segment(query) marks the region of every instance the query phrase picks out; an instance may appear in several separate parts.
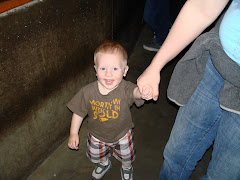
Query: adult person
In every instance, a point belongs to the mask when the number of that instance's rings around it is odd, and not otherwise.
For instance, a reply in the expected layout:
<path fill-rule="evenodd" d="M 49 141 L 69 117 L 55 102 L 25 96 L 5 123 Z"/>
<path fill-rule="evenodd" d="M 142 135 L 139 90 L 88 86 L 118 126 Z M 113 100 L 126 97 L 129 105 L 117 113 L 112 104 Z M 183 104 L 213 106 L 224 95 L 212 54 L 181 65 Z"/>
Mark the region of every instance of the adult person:
<path fill-rule="evenodd" d="M 147 0 L 145 4 L 143 18 L 146 23 L 153 32 L 153 37 L 152 41 L 147 43 L 143 45 L 143 48 L 149 51 L 153 51 L 157 52 L 163 43 L 171 27 L 170 12 L 170 4 L 169 0 Z"/>
<path fill-rule="evenodd" d="M 158 88 L 160 81 L 160 73 L 162 68 L 196 38 L 197 39 L 192 46 L 176 66 L 171 79 L 168 90 L 168 98 L 181 106 L 179 110 L 170 136 L 167 144 L 164 150 L 164 160 L 159 177 L 160 180 L 165 179 L 169 180 L 174 179 L 189 179 L 197 163 L 202 157 L 206 151 L 214 142 L 212 156 L 206 175 L 202 179 L 224 180 L 228 179 L 235 180 L 240 179 L 240 32 L 240 0 L 188 0 L 184 5 L 170 31 L 165 41 L 154 58 L 151 63 L 138 79 L 137 83 L 141 92 L 143 86 L 149 84 L 152 88 L 152 98 L 156 101 L 159 93 Z M 211 31 L 200 36 L 199 35 L 218 18 L 226 6 L 226 12 Z"/>

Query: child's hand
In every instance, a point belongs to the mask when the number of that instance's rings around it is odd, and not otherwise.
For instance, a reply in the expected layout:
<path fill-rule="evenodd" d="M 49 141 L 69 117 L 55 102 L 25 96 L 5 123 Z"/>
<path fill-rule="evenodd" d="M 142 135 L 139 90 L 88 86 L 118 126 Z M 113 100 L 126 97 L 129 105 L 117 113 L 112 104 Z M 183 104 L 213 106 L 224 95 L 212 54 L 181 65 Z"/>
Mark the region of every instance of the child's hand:
<path fill-rule="evenodd" d="M 147 84 L 148 85 L 144 85 L 143 88 L 141 95 L 141 98 L 147 100 L 153 99 L 152 98 L 152 87 L 151 86 Z"/>
<path fill-rule="evenodd" d="M 74 149 L 78 150 L 79 141 L 79 137 L 77 133 L 75 136 L 75 133 L 74 135 L 70 135 L 69 138 L 68 142 L 68 146 L 70 149 Z"/>

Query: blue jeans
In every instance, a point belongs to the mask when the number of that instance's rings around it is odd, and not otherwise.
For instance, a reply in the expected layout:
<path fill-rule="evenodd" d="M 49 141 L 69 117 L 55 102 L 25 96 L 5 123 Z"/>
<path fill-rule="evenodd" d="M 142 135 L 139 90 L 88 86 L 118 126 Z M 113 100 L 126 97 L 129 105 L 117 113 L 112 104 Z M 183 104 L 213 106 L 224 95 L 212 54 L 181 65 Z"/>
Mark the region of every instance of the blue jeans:
<path fill-rule="evenodd" d="M 171 28 L 170 13 L 169 6 L 169 0 L 147 0 L 145 5 L 143 19 L 144 17 L 144 20 L 148 25 L 152 31 L 156 33 L 156 42 L 158 45 L 162 45 L 163 42 L 167 36 L 168 33 L 170 28 Z"/>
<path fill-rule="evenodd" d="M 214 142 L 212 156 L 211 160 L 208 167 L 206 176 L 202 179 L 217 180 L 240 180 L 240 115 L 226 111 L 220 108 L 219 103 L 219 92 L 223 86 L 224 80 L 216 70 L 213 65 L 209 56 L 203 78 L 194 93 L 188 101 L 186 105 L 180 108 L 169 139 L 164 151 L 164 162 L 159 176 L 159 180 L 185 180 L 189 179 L 195 167 L 206 151 Z"/>

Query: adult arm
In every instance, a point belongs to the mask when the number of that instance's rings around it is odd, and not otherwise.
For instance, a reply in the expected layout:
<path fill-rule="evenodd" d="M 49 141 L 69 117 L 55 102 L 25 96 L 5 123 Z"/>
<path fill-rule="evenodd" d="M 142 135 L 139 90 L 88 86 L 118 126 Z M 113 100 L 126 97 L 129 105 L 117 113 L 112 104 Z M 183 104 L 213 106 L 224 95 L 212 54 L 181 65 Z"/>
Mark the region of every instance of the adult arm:
<path fill-rule="evenodd" d="M 137 80 L 137 84 L 141 93 L 142 93 L 144 85 L 149 84 L 152 88 L 152 96 L 153 100 L 157 100 L 159 92 L 158 93 L 158 88 L 160 81 L 160 72 L 165 65 L 175 57 L 187 46 L 205 30 L 208 26 L 214 22 L 221 13 L 229 1 L 230 0 L 188 0 L 184 5 L 174 23 L 167 37 L 162 46 L 157 53 L 153 59 L 151 63 Z"/>

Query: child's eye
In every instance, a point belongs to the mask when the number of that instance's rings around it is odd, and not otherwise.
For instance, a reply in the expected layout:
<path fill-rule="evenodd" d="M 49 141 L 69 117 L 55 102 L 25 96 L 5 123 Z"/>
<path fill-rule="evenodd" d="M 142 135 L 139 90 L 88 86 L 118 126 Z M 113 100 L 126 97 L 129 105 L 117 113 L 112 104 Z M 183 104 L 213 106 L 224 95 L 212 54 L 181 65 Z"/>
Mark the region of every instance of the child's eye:
<path fill-rule="evenodd" d="M 100 68 L 101 71 L 105 71 L 107 69 L 103 67 L 104 68 Z"/>
<path fill-rule="evenodd" d="M 117 68 L 113 68 L 114 71 L 117 71 L 119 69 Z"/>

